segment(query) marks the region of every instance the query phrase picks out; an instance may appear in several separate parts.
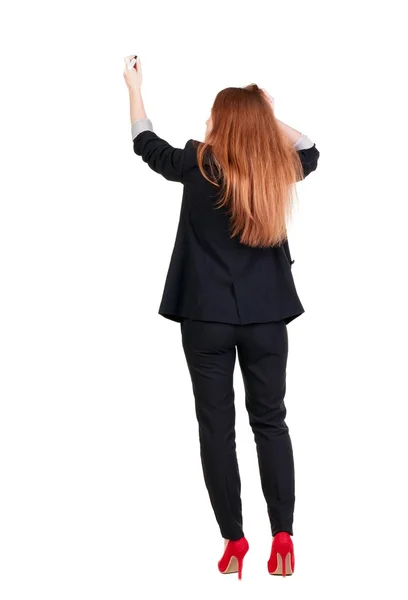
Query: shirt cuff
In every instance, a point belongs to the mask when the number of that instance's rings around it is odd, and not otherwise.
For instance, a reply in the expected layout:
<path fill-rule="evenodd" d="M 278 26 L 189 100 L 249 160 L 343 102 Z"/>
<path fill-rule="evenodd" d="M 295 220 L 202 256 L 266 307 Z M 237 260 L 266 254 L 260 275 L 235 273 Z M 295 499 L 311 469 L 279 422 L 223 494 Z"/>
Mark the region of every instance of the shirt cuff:
<path fill-rule="evenodd" d="M 294 144 L 293 147 L 297 150 L 309 149 L 309 148 L 313 147 L 314 143 L 305 134 L 301 133 L 300 137 L 298 139 Z"/>
<path fill-rule="evenodd" d="M 132 123 L 131 127 L 132 139 L 134 140 L 140 132 L 148 130 L 153 131 L 153 126 L 151 120 L 148 118 L 140 118 L 142 119 L 138 119 Z"/>

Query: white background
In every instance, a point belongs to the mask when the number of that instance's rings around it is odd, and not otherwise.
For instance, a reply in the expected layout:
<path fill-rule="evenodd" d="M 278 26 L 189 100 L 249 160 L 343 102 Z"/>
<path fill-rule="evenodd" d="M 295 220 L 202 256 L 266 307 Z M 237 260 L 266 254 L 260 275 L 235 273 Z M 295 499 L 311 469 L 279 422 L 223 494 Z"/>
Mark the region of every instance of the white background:
<path fill-rule="evenodd" d="M 0 535 L 1 599 L 122 600 L 168 596 L 201 598 L 269 594 L 288 599 L 360 597 L 363 593 L 404 598 L 407 521 L 405 512 L 407 365 L 406 223 L 407 97 L 403 90 L 406 29 L 400 2 L 180 2 L 22 2 L 3 6 L 1 18 L 1 158 L 0 273 L 1 295 Z M 266 568 L 271 538 L 238 364 L 235 372 L 238 456 L 240 463 L 245 532 L 251 547 L 244 564 L 243 581 L 217 573 L 223 545 L 202 478 L 192 392 L 178 325 L 157 315 L 178 221 L 182 186 L 159 177 L 132 150 L 127 89 L 123 78 L 124 56 L 135 53 L 143 60 L 145 108 L 157 134 L 181 148 L 189 138 L 203 139 L 206 119 L 218 90 L 255 82 L 274 96 L 277 117 L 310 136 L 321 152 L 318 169 L 297 186 L 300 202 L 289 231 L 295 281 L 306 313 L 288 326 L 290 344 L 286 401 L 296 467 L 296 504 L 294 530 L 296 569 L 293 578 L 269 577 Z"/>

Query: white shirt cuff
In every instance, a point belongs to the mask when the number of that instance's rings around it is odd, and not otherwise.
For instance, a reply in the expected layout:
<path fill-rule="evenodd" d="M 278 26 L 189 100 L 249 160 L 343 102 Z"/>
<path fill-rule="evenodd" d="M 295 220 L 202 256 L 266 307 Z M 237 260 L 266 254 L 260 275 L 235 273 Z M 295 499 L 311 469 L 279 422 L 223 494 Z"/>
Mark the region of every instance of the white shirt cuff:
<path fill-rule="evenodd" d="M 148 118 L 140 118 L 142 119 L 138 119 L 132 123 L 131 127 L 132 139 L 134 140 L 140 132 L 148 130 L 153 131 L 153 126 L 151 120 Z"/>
<path fill-rule="evenodd" d="M 306 135 L 302 133 L 298 139 L 294 144 L 293 147 L 297 150 L 307 149 L 313 147 L 314 143 Z"/>

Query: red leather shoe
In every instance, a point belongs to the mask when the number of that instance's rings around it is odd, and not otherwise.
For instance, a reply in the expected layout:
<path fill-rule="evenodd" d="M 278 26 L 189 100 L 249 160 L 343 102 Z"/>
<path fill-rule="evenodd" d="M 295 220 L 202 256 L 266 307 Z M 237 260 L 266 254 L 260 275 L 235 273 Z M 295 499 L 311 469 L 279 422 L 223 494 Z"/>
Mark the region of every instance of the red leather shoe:
<path fill-rule="evenodd" d="M 218 563 L 218 568 L 220 572 L 224 574 L 229 573 L 234 573 L 238 572 L 238 579 L 242 580 L 243 559 L 249 548 L 249 544 L 245 537 L 243 537 L 238 540 L 229 540 L 222 556 Z"/>
<path fill-rule="evenodd" d="M 295 563 L 294 554 L 294 549 L 292 539 L 289 533 L 285 532 L 278 532 L 273 538 L 270 558 L 269 559 L 267 564 L 268 572 L 272 575 L 281 575 L 284 577 L 287 575 L 293 575 Z"/>

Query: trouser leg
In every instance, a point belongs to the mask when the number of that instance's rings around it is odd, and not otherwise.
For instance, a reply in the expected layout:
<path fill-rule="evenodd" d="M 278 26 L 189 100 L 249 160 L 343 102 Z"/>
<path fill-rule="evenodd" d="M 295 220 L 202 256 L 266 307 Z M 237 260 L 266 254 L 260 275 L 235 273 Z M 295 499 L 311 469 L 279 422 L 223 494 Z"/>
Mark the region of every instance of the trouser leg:
<path fill-rule="evenodd" d="M 288 427 L 285 421 L 286 411 L 284 400 L 286 389 L 286 369 L 288 349 L 287 327 L 284 321 L 267 323 L 253 324 L 241 327 L 237 344 L 238 358 L 242 372 L 246 395 L 246 405 L 256 444 L 262 488 L 267 505 L 272 535 L 276 535 L 279 531 L 286 531 L 292 535 L 293 518 L 295 499 L 294 461 L 291 441 Z"/>
<path fill-rule="evenodd" d="M 234 326 L 229 324 L 199 321 L 186 319 L 181 326 L 183 347 L 191 378 L 195 402 L 195 408 L 199 429 L 200 453 L 205 483 L 208 491 L 211 504 L 222 535 L 225 539 L 236 540 L 243 536 L 242 524 L 241 485 L 236 453 L 235 432 L 235 414 L 233 377 L 236 355 Z"/>

